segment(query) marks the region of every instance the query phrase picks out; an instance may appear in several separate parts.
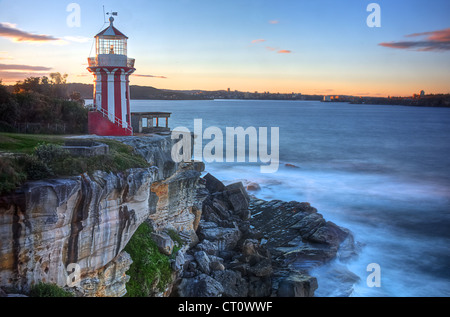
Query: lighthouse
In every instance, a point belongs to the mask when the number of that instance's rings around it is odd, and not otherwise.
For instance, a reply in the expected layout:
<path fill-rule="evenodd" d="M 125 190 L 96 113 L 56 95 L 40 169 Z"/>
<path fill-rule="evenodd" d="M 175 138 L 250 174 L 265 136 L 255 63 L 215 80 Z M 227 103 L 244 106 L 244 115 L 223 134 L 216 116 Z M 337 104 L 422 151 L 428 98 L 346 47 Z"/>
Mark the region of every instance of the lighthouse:
<path fill-rule="evenodd" d="M 133 134 L 131 122 L 130 101 L 129 76 L 135 71 L 134 64 L 135 60 L 127 57 L 127 37 L 113 25 L 114 17 L 109 17 L 110 25 L 95 36 L 96 50 L 96 57 L 88 57 L 88 69 L 94 76 L 93 107 L 88 115 L 88 123 L 89 133 L 104 136 L 129 136 Z"/>

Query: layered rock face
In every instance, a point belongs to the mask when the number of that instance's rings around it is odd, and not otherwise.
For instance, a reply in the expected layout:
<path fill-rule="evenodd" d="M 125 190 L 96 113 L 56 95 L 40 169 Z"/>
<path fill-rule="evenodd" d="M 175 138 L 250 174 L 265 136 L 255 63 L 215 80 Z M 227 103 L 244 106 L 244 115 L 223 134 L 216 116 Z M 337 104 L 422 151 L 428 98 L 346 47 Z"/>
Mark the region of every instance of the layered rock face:
<path fill-rule="evenodd" d="M 126 272 L 133 261 L 127 254 L 122 251 L 139 225 L 150 217 L 156 231 L 162 230 L 170 225 L 192 240 L 196 240 L 194 227 L 195 213 L 194 197 L 196 184 L 204 164 L 184 164 L 180 166 L 171 160 L 170 153 L 172 142 L 170 137 L 125 138 L 126 142 L 136 146 L 143 156 L 155 166 L 150 168 L 132 169 L 120 174 L 113 174 L 97 171 L 90 177 L 86 175 L 65 179 L 50 180 L 28 183 L 12 195 L 0 197 L 0 286 L 26 292 L 34 284 L 40 282 L 53 283 L 63 287 L 74 286 L 75 293 L 80 296 L 122 296 L 126 293 L 125 284 L 127 280 Z"/>

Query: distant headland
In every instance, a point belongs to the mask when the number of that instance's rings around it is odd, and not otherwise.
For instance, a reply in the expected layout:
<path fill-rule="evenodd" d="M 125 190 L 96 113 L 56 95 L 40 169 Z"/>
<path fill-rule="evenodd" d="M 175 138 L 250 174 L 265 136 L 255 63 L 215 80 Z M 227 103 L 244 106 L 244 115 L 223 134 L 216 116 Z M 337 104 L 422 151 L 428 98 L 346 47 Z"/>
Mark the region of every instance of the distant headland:
<path fill-rule="evenodd" d="M 292 92 L 293 93 L 249 92 L 244 92 L 236 90 L 217 90 L 213 91 L 201 90 L 179 90 L 159 89 L 149 86 L 130 85 L 130 89 L 131 99 L 136 100 L 203 100 L 226 99 L 259 100 L 311 100 L 329 102 L 346 102 L 354 104 L 398 105 L 409 106 L 436 107 L 450 107 L 450 94 L 426 94 L 423 92 L 409 96 L 390 96 L 386 97 L 372 96 L 332 95 L 316 94 L 312 95 Z M 92 99 L 93 84 L 71 83 L 66 83 L 66 90 L 70 92 L 75 92 L 79 93 L 82 99 Z M 8 90 L 13 91 L 15 86 L 7 86 Z"/>

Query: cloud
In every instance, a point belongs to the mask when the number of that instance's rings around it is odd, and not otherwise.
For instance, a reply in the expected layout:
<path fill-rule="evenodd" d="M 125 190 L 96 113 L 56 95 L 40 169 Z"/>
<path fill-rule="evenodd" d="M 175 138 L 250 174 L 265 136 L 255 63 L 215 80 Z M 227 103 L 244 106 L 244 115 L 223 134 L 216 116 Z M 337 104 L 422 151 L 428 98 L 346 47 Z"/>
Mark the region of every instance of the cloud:
<path fill-rule="evenodd" d="M 277 49 L 278 48 L 267 46 L 266 45 L 266 49 L 270 51 L 276 51 Z"/>
<path fill-rule="evenodd" d="M 25 79 L 31 77 L 37 77 L 48 76 L 48 73 L 25 72 L 15 71 L 1 71 L 0 69 L 0 80 L 5 84 L 11 84 Z"/>
<path fill-rule="evenodd" d="M 418 51 L 450 51 L 450 28 L 434 31 L 429 32 L 415 33 L 407 35 L 404 37 L 413 38 L 423 38 L 416 41 L 399 41 L 387 42 L 379 43 L 380 46 L 391 48 L 400 49 L 408 49 Z"/>
<path fill-rule="evenodd" d="M 264 42 L 267 40 L 263 39 L 255 39 L 257 40 L 252 40 L 251 42 L 252 44 Z"/>
<path fill-rule="evenodd" d="M 8 52 L 4 51 L 0 51 L 0 60 L 13 60 L 13 57 L 10 56 Z"/>
<path fill-rule="evenodd" d="M 293 53 L 289 50 L 280 50 L 276 53 L 283 54 L 288 54 Z"/>
<path fill-rule="evenodd" d="M 34 34 L 18 29 L 15 24 L 13 24 L 6 22 L 0 22 L 0 37 L 10 38 L 13 42 L 44 42 L 61 41 L 61 39 L 48 35 L 38 34 Z"/>
<path fill-rule="evenodd" d="M 25 71 L 48 71 L 52 69 L 52 68 L 41 66 L 20 65 L 8 64 L 0 64 L 0 70 L 6 70 Z"/>
<path fill-rule="evenodd" d="M 269 23 L 272 24 L 279 24 L 279 21 L 277 20 L 270 20 Z"/>
<path fill-rule="evenodd" d="M 134 74 L 134 76 L 141 77 L 152 78 L 156 78 L 167 79 L 167 77 L 163 76 L 148 75 L 138 74 Z"/>

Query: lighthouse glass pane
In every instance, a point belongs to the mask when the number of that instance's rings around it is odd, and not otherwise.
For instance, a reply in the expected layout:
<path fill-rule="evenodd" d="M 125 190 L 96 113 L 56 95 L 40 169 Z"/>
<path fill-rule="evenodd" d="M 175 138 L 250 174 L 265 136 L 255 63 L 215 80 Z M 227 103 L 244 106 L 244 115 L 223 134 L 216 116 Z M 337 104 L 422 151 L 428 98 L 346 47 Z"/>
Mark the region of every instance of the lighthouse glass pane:
<path fill-rule="evenodd" d="M 114 39 L 98 38 L 97 41 L 97 55 L 104 54 L 110 54 L 127 55 L 127 46 L 126 39 Z"/>

